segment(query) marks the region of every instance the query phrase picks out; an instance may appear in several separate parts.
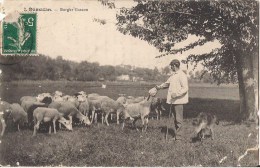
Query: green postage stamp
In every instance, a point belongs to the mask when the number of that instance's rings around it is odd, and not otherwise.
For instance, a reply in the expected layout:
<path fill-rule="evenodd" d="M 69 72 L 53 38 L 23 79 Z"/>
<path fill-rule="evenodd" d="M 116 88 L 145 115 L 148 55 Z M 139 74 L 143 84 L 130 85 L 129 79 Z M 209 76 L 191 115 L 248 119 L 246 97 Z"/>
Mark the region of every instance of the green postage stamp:
<path fill-rule="evenodd" d="M 3 23 L 2 44 L 2 54 L 11 54 L 9 55 L 16 54 L 36 54 L 37 52 L 36 38 L 37 32 L 37 17 L 36 13 L 24 13 L 10 19 L 5 19 Z"/>

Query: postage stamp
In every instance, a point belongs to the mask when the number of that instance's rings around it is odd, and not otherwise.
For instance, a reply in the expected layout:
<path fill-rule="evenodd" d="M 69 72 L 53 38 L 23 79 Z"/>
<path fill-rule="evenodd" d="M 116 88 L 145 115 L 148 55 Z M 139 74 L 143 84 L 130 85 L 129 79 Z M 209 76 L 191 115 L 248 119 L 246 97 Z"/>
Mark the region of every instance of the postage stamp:
<path fill-rule="evenodd" d="M 37 34 L 37 17 L 36 13 L 24 13 L 22 14 L 17 15 L 19 16 L 14 16 L 10 19 L 6 19 L 3 21 L 2 46 L 2 54 L 36 54 L 37 52 L 36 38 Z"/>

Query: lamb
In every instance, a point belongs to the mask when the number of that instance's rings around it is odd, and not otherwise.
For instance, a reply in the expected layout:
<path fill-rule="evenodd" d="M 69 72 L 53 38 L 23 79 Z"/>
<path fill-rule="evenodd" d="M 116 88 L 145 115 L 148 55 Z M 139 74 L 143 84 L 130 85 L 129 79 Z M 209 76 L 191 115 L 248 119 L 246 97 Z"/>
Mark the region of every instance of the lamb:
<path fill-rule="evenodd" d="M 142 122 L 142 131 L 146 131 L 148 124 L 148 116 L 150 112 L 150 107 L 153 100 L 153 96 L 150 100 L 150 95 L 148 98 L 138 103 L 134 103 L 125 105 L 125 109 L 123 113 L 124 114 L 124 118 L 123 122 L 122 129 L 124 128 L 125 121 L 127 118 L 131 118 L 129 119 L 133 120 L 133 124 L 135 127 L 135 121 L 136 123 L 137 119 L 141 118 Z"/>
<path fill-rule="evenodd" d="M 11 109 L 11 115 L 14 123 L 17 123 L 17 128 L 19 132 L 20 130 L 20 124 L 24 124 L 23 125 L 27 123 L 28 123 L 28 116 L 27 114 L 21 106 L 17 103 L 14 103 L 10 105 Z"/>
<path fill-rule="evenodd" d="M 39 128 L 41 122 L 47 122 L 51 121 L 53 122 L 54 134 L 56 134 L 56 121 L 57 121 L 65 126 L 67 129 L 72 131 L 72 123 L 64 118 L 63 115 L 64 114 L 59 113 L 58 110 L 50 108 L 43 107 L 39 107 L 35 109 L 33 113 L 34 120 L 35 126 L 34 124 L 34 129 L 33 136 L 36 136 L 36 133 Z M 49 134 L 51 134 L 51 125 L 49 128 Z"/>
<path fill-rule="evenodd" d="M 69 118 L 72 123 L 72 117 L 78 118 L 80 121 L 87 125 L 90 125 L 91 124 L 88 117 L 83 115 L 71 102 L 53 102 L 47 107 L 52 108 L 54 108 L 58 110 L 58 111 L 64 115 L 64 117 L 69 117 Z"/>

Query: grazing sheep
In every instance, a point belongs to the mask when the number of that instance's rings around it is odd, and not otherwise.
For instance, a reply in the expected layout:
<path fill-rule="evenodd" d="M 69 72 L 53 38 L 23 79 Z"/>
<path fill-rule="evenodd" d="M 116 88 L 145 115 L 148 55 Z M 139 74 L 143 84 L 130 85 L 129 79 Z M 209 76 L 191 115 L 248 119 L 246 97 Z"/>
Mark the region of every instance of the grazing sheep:
<path fill-rule="evenodd" d="M 89 125 L 91 124 L 88 117 L 83 115 L 71 102 L 53 102 L 47 107 L 52 108 L 54 108 L 58 110 L 58 111 L 64 115 L 64 117 L 69 117 L 69 118 L 72 123 L 72 117 L 76 118 L 80 120 L 81 123 L 82 121 L 85 125 Z"/>
<path fill-rule="evenodd" d="M 21 124 L 25 125 L 23 124 L 28 123 L 28 116 L 26 112 L 24 110 L 19 104 L 15 103 L 14 103 L 10 105 L 11 109 L 11 115 L 14 123 L 17 123 L 17 128 L 19 132 L 20 130 L 20 124 Z"/>
<path fill-rule="evenodd" d="M 1 136 L 3 136 L 5 132 L 5 131 L 7 125 L 6 124 L 7 118 L 8 120 L 11 116 L 11 106 L 8 102 L 2 101 L 0 99 L 0 119 L 2 127 Z"/>
<path fill-rule="evenodd" d="M 51 121 L 53 122 L 54 134 L 56 134 L 56 121 L 57 121 L 65 126 L 68 130 L 72 130 L 72 123 L 64 118 L 63 115 L 64 114 L 59 113 L 58 110 L 50 108 L 40 107 L 39 107 L 35 109 L 33 113 L 34 120 L 35 126 L 34 124 L 34 129 L 33 136 L 35 136 L 37 131 L 39 128 L 41 122 L 47 122 Z M 49 135 L 51 132 L 51 125 L 49 128 Z"/>
<path fill-rule="evenodd" d="M 129 118 L 133 120 L 133 124 L 135 127 L 135 123 L 139 117 L 140 119 L 141 117 L 143 128 L 142 126 L 142 131 L 145 131 L 147 129 L 148 121 L 148 116 L 150 112 L 150 107 L 153 100 L 153 96 L 151 99 L 149 95 L 149 97 L 138 103 L 127 104 L 123 113 L 124 114 L 124 118 L 123 122 L 122 129 L 124 128 L 124 124 L 126 119 Z"/>
<path fill-rule="evenodd" d="M 119 118 L 120 112 L 121 114 L 124 110 L 124 106 L 121 103 L 114 100 L 110 98 L 104 98 L 103 100 L 102 98 L 101 105 L 101 109 L 104 114 L 105 114 L 105 121 L 108 126 L 109 126 L 108 120 L 107 119 L 109 114 L 115 112 L 116 112 L 117 116 L 117 124 L 119 124 Z M 103 122 L 103 116 L 102 118 L 102 124 Z"/>

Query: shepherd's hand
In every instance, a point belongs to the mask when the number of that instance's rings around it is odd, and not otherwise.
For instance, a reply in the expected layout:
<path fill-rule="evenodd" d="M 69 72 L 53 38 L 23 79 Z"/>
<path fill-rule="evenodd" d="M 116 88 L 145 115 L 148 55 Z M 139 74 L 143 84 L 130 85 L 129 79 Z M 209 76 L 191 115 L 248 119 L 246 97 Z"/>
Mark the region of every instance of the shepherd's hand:
<path fill-rule="evenodd" d="M 151 96 L 155 96 L 157 93 L 157 89 L 155 87 L 149 90 L 150 97 Z"/>

